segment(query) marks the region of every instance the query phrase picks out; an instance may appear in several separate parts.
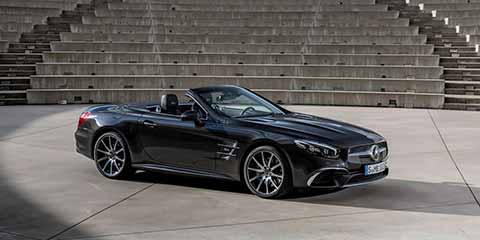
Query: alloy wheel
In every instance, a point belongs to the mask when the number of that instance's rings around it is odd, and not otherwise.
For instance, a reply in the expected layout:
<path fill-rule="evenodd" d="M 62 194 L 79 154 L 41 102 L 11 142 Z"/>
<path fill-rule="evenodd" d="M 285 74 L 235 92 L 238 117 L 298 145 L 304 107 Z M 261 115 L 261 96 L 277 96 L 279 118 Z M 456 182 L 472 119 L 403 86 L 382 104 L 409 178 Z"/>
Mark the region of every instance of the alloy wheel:
<path fill-rule="evenodd" d="M 278 154 L 272 151 L 264 149 L 264 150 L 257 151 L 249 155 L 245 167 L 245 172 L 246 182 L 249 186 L 250 189 L 254 191 L 258 194 L 264 196 L 271 196 L 277 193 L 280 189 L 284 180 L 285 176 L 285 172 L 283 164 Z"/>
<path fill-rule="evenodd" d="M 106 133 L 99 138 L 96 143 L 95 148 L 94 157 L 98 168 L 101 173 L 108 177 L 114 177 L 120 174 L 124 168 L 127 156 L 126 150 L 124 145 L 120 137 L 115 134 L 111 133 Z"/>

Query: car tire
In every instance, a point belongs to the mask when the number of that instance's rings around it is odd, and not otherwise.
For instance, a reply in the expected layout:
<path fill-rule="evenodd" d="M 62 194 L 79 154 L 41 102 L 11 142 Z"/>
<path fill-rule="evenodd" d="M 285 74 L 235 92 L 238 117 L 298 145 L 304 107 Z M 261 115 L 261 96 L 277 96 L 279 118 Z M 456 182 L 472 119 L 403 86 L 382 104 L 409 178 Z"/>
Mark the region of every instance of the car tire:
<path fill-rule="evenodd" d="M 130 177 L 134 173 L 134 169 L 131 166 L 130 156 L 128 146 L 122 136 L 115 132 L 111 131 L 112 132 L 107 132 L 98 137 L 95 143 L 94 148 L 94 152 L 93 156 L 98 171 L 104 176 L 108 178 L 115 179 L 122 179 Z"/>
<path fill-rule="evenodd" d="M 260 146 L 250 151 L 243 164 L 243 178 L 245 184 L 251 192 L 260 197 L 268 199 L 275 199 L 283 197 L 292 191 L 292 175 L 290 165 L 285 156 L 273 146 Z"/>

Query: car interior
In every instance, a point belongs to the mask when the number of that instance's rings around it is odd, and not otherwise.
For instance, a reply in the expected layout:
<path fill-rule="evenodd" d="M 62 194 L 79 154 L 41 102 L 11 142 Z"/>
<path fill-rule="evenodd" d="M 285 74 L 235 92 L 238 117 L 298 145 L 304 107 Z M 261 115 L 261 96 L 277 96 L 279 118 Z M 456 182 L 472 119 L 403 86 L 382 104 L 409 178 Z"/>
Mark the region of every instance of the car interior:
<path fill-rule="evenodd" d="M 145 109 L 151 112 L 179 116 L 183 113 L 190 110 L 197 112 L 200 118 L 206 118 L 206 114 L 200 106 L 192 100 L 188 102 L 179 102 L 178 97 L 174 94 L 166 94 L 161 96 L 160 104 L 156 103 L 144 105 L 145 106 L 134 106 L 134 108 L 139 108 L 143 110 Z"/>

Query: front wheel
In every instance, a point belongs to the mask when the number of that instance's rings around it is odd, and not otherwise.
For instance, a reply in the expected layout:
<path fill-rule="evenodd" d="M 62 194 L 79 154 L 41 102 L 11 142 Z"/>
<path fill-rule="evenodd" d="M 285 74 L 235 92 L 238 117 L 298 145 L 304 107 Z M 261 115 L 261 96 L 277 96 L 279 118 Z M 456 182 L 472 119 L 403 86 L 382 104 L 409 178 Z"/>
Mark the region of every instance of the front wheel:
<path fill-rule="evenodd" d="M 94 147 L 94 158 L 98 171 L 104 176 L 108 178 L 119 179 L 124 178 L 129 176 L 134 172 L 130 165 L 130 158 L 126 142 L 123 139 L 118 133 L 114 132 L 107 132 L 100 136 L 97 140 Z"/>
<path fill-rule="evenodd" d="M 251 151 L 248 155 L 244 163 L 243 170 L 245 184 L 246 184 L 250 191 L 260 197 L 272 199 L 275 198 L 279 198 L 291 192 L 292 188 L 292 178 L 289 163 L 278 150 L 271 146 L 260 146 Z"/>

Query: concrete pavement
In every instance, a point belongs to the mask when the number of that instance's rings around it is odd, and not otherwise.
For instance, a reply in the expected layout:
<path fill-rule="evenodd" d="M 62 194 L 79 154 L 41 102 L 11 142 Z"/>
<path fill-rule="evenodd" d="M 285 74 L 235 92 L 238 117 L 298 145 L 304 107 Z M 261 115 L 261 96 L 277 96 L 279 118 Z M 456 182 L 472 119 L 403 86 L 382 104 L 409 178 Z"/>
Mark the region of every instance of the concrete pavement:
<path fill-rule="evenodd" d="M 62 106 L 0 106 L 0 239 L 219 239 L 480 239 L 480 207 L 477 201 L 480 196 L 480 142 L 478 138 L 480 134 L 480 113 L 472 112 L 408 109 L 290 106 L 292 110 L 329 117 L 350 122 L 376 130 L 388 139 L 391 147 L 391 174 L 386 180 L 370 185 L 330 193 L 302 192 L 283 200 L 266 200 L 253 196 L 236 183 L 141 172 L 131 181 L 113 181 L 100 176 L 93 163 L 74 151 L 73 134 L 78 116 L 86 105 Z"/>

